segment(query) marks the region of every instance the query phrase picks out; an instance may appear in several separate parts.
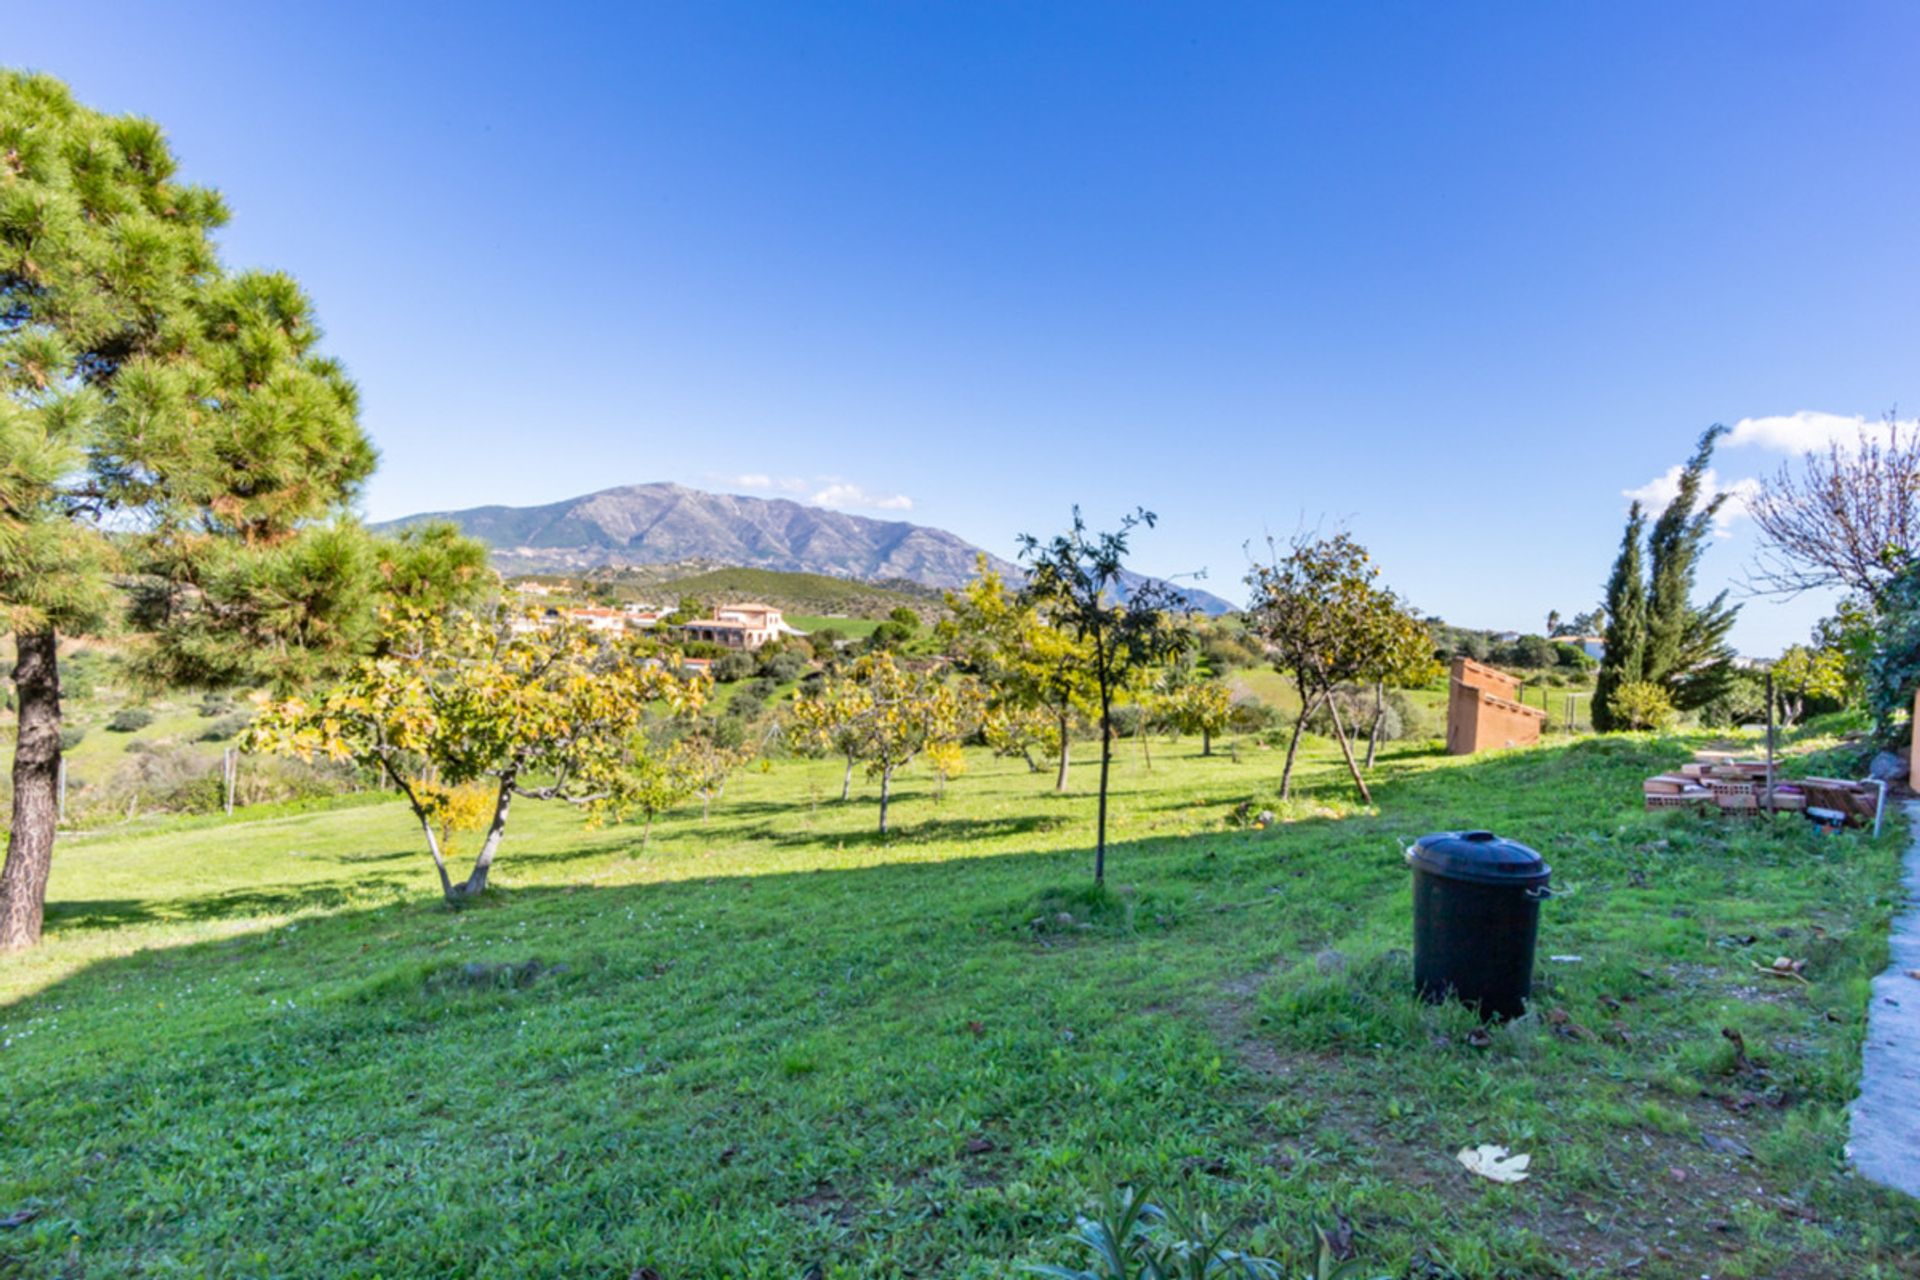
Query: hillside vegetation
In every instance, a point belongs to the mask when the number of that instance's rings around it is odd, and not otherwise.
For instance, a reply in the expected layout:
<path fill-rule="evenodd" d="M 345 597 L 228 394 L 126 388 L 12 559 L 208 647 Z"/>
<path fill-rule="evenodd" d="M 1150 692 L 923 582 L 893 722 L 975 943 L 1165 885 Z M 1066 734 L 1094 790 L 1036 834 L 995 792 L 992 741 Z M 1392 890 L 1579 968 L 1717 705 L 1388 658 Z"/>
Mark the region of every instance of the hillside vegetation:
<path fill-rule="evenodd" d="M 717 604 L 752 601 L 770 604 L 795 615 L 836 615 L 878 619 L 901 606 L 921 610 L 938 609 L 942 592 L 905 583 L 885 586 L 822 575 L 733 567 L 629 587 L 616 575 L 610 579 L 621 594 L 671 604 L 688 595 Z M 606 580 L 596 575 L 594 583 Z"/>

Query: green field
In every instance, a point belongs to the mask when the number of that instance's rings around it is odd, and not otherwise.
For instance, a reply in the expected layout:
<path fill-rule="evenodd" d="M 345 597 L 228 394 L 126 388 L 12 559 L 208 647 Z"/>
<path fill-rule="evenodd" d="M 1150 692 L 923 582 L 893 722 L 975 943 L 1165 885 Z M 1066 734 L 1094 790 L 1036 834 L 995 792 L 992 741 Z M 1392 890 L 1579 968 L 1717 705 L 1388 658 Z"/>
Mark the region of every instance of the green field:
<path fill-rule="evenodd" d="M 1396 746 L 1377 769 L 1379 810 L 1354 813 L 1324 744 L 1314 744 L 1297 801 L 1274 804 L 1279 753 L 1252 744 L 1202 760 L 1193 741 L 1118 755 L 1110 894 L 1089 891 L 1090 750 L 1063 797 L 1021 763 L 975 753 L 942 802 L 910 776 L 890 841 L 874 837 L 871 793 L 840 806 L 836 766 L 787 761 L 739 775 L 704 824 L 695 808 L 662 821 L 646 849 L 633 829 L 586 830 L 557 809 L 520 805 L 488 901 L 457 915 L 439 906 L 430 865 L 396 804 L 251 820 L 200 819 L 61 845 L 44 947 L 0 966 L 0 1212 L 35 1215 L 0 1237 L 0 1276 L 593 1276 L 1006 1276 L 1024 1261 L 1066 1260 L 1062 1233 L 1109 1188 L 1130 1180 L 1194 1202 L 1303 1275 L 1312 1225 L 1350 1217 L 1363 1255 L 1394 1276 L 1913 1276 L 1920 1268 L 1916 1206 L 1851 1179 L 1841 1157 L 1871 973 L 1882 964 L 1902 836 L 1820 838 L 1797 821 L 1743 825 L 1638 813 L 1639 777 L 1684 757 L 1688 742 L 1609 739 L 1463 761 Z M 1474 1048 L 1466 1015 L 1410 999 L 1405 842 L 1427 830 L 1489 824 L 1546 852 L 1567 895 L 1547 904 L 1538 1009 Z M 1532 1153 L 1534 1178 L 1505 1188 L 1472 1179 L 1452 1156 L 1481 1141 Z M 1808 960 L 1807 987 L 1755 975 L 1777 953 Z M 1260 830 L 1229 821 L 1239 804 L 1275 805 L 1283 822 Z M 1757 1065 L 1741 1073 L 1721 1027 L 1740 1030 Z"/>
<path fill-rule="evenodd" d="M 827 629 L 832 629 L 851 639 L 862 639 L 869 635 L 881 625 L 881 620 L 855 617 L 823 615 L 797 615 L 786 618 L 791 625 L 801 630 L 812 633 Z"/>

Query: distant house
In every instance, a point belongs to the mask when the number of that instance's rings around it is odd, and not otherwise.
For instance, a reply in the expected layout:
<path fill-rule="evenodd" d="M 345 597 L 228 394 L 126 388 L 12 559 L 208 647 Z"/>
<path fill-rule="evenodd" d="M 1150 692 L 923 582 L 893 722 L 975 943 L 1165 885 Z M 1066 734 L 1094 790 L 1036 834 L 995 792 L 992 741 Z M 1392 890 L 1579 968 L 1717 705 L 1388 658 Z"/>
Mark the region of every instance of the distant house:
<path fill-rule="evenodd" d="M 521 595 L 542 597 L 552 594 L 554 588 L 542 583 L 531 581 L 523 581 L 515 584 L 514 590 Z"/>
<path fill-rule="evenodd" d="M 627 616 L 623 611 L 601 607 L 576 607 L 565 610 L 565 618 L 594 632 L 620 633 L 627 629 Z"/>
<path fill-rule="evenodd" d="M 1521 637 L 1521 633 L 1509 630 L 1495 633 L 1490 637 L 1494 643 L 1505 644 L 1511 644 L 1517 642 Z"/>
<path fill-rule="evenodd" d="M 806 634 L 786 624 L 780 610 L 764 604 L 740 604 L 717 609 L 712 617 L 690 620 L 677 628 L 685 638 L 740 650 L 754 650 L 782 636 L 802 636 Z"/>

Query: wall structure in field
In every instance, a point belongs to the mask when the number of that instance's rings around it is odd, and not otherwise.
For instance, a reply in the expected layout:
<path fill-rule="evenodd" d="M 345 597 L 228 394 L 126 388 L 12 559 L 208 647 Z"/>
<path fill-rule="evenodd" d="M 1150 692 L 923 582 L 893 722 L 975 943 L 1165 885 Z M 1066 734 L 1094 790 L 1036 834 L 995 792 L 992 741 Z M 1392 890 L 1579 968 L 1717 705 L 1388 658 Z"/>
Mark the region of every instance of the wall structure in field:
<path fill-rule="evenodd" d="M 1447 752 L 1460 756 L 1485 750 L 1527 746 L 1537 743 L 1547 719 L 1547 712 L 1518 702 L 1519 680 L 1465 657 L 1454 658 L 1450 671 L 1447 736 Z"/>

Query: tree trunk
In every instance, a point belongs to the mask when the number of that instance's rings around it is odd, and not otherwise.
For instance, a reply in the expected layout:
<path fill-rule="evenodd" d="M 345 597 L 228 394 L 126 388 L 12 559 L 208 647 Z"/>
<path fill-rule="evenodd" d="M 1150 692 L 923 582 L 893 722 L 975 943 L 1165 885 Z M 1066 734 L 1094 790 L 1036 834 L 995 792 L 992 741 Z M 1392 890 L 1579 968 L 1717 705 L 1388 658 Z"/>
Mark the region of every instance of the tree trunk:
<path fill-rule="evenodd" d="M 1201 731 L 1203 739 L 1203 757 L 1209 757 L 1213 754 L 1212 743 L 1212 734 L 1210 730 L 1203 727 Z"/>
<path fill-rule="evenodd" d="M 655 816 L 650 810 L 646 815 L 643 830 L 643 852 L 647 851 L 650 847 L 651 832 Z"/>
<path fill-rule="evenodd" d="M 1384 682 L 1376 682 L 1376 705 L 1369 735 L 1365 760 L 1365 767 L 1370 770 L 1374 766 L 1379 735 L 1384 719 L 1385 712 L 1384 699 Z"/>
<path fill-rule="evenodd" d="M 1022 746 L 1022 754 L 1028 766 L 1030 773 L 1040 773 L 1041 767 L 1037 761 L 1033 757 L 1031 746 Z"/>
<path fill-rule="evenodd" d="M 1280 799 L 1285 800 L 1290 798 L 1290 784 L 1298 747 L 1307 720 L 1319 702 L 1318 694 L 1310 698 L 1302 688 L 1302 707 L 1291 735 L 1284 764 L 1280 788 Z"/>
<path fill-rule="evenodd" d="M 1325 696 L 1334 725 L 1336 738 L 1340 745 L 1347 765 L 1364 804 L 1372 804 L 1370 792 L 1353 754 L 1351 741 L 1339 712 L 1336 700 L 1329 691 Z"/>
<path fill-rule="evenodd" d="M 888 764 L 882 768 L 879 813 L 879 832 L 884 836 L 888 831 L 888 826 L 890 795 L 890 783 L 894 765 Z"/>
<path fill-rule="evenodd" d="M 416 804 L 414 808 L 415 815 L 420 824 L 443 889 L 443 895 L 450 903 L 456 899 L 456 889 L 450 879 L 440 845 L 429 814 Z"/>
<path fill-rule="evenodd" d="M 854 768 L 855 758 L 852 752 L 848 752 L 846 756 L 842 792 L 840 799 L 843 804 L 849 801 L 851 781 Z"/>
<path fill-rule="evenodd" d="M 1151 772 L 1152 766 L 1149 738 L 1150 736 L 1143 722 L 1140 728 L 1139 733 L 1145 767 L 1147 771 Z"/>
<path fill-rule="evenodd" d="M 56 633 L 51 630 L 16 634 L 17 662 L 13 676 L 17 692 L 17 739 L 12 773 L 13 789 L 11 829 L 4 869 L 0 871 L 0 950 L 35 946 L 41 937 L 46 892 L 58 820 L 58 783 L 61 763 L 60 730 L 61 715 Z"/>
<path fill-rule="evenodd" d="M 1095 880 L 1097 886 L 1104 883 L 1104 867 L 1108 798 L 1108 784 L 1111 754 L 1112 733 L 1109 701 L 1103 690 L 1101 713 L 1101 760 L 1099 780 Z"/>
<path fill-rule="evenodd" d="M 456 890 L 457 897 L 461 899 L 473 897 L 485 892 L 491 867 L 505 830 L 513 794 L 513 774 L 502 778 L 496 802 L 495 813 L 470 875 Z"/>
<path fill-rule="evenodd" d="M 1070 709 L 1063 704 L 1058 717 L 1060 740 L 1058 771 L 1056 781 L 1056 792 L 1067 791 L 1070 748 L 1069 724 L 1070 720 Z"/>

